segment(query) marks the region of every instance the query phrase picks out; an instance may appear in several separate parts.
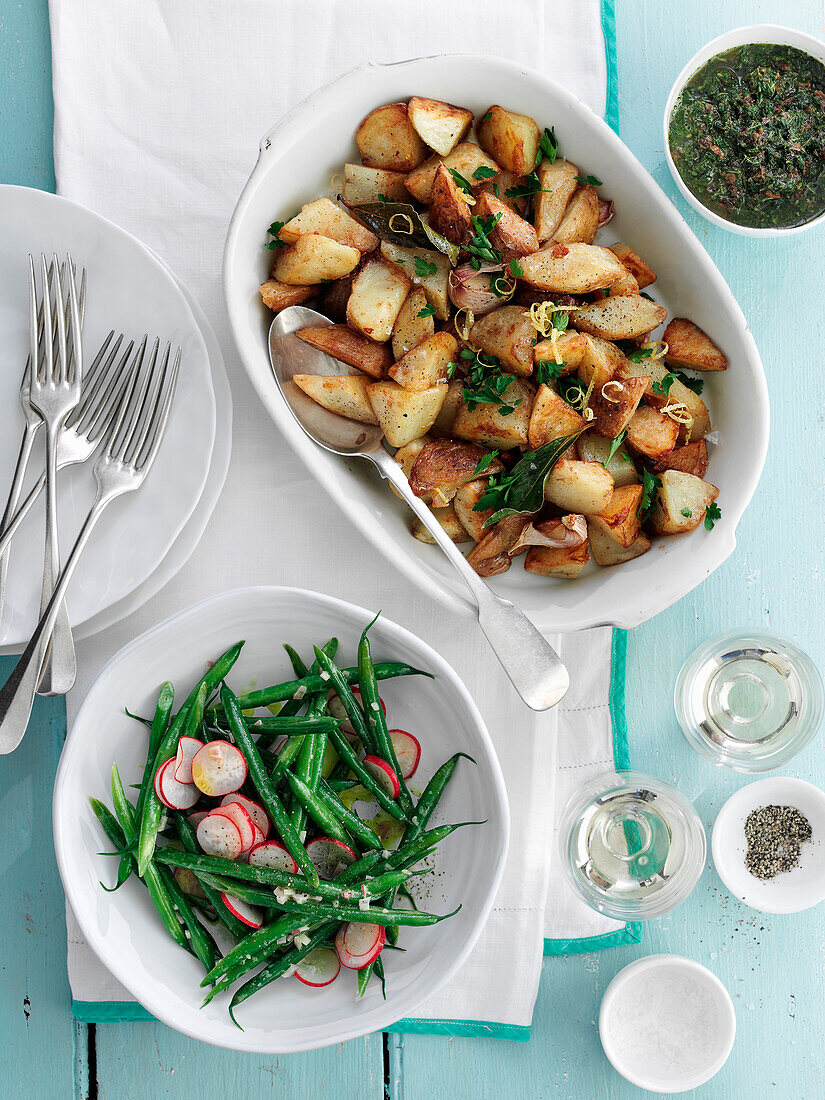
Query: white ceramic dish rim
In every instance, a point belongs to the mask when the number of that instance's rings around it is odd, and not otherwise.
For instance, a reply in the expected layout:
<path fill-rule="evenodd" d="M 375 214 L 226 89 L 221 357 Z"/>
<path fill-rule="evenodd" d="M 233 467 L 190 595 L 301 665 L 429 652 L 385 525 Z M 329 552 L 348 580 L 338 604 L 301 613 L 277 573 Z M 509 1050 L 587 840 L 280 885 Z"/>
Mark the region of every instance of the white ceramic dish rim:
<path fill-rule="evenodd" d="M 713 1078 L 725 1064 L 731 1052 L 735 1040 L 736 1028 L 736 1017 L 733 1002 L 728 991 L 720 979 L 706 967 L 692 959 L 673 954 L 661 953 L 641 958 L 627 965 L 615 975 L 609 984 L 601 1002 L 599 1017 L 599 1037 L 606 1056 L 616 1071 L 627 1080 L 638 1087 L 659 1093 L 683 1092 L 700 1086 Z M 729 1026 L 729 1036 L 725 1044 L 724 1052 L 705 1070 L 669 1089 L 663 1088 L 660 1081 L 652 1082 L 625 1066 L 608 1039 L 609 1031 L 608 1016 L 618 992 L 628 979 L 645 970 L 653 970 L 665 964 L 677 965 L 697 976 L 722 994 L 721 1001 L 728 1010 L 726 1018 Z"/>
<path fill-rule="evenodd" d="M 268 155 L 280 137 L 296 125 L 304 113 L 312 113 L 333 92 L 345 98 L 348 85 L 365 81 L 384 70 L 399 70 L 428 63 L 469 62 L 508 75 L 526 77 L 559 98 L 574 113 L 585 112 L 607 148 L 629 162 L 666 204 L 672 228 L 690 239 L 692 246 L 707 260 L 706 276 L 713 292 L 725 300 L 738 331 L 738 335 L 757 398 L 753 411 L 753 450 L 739 472 L 737 502 L 728 501 L 726 523 L 695 553 L 696 567 L 668 577 L 668 585 L 647 585 L 644 598 L 623 602 L 614 595 L 605 608 L 583 614 L 577 607 L 570 610 L 553 607 L 552 594 L 540 612 L 527 610 L 539 628 L 546 632 L 569 631 L 607 624 L 630 630 L 678 601 L 714 571 L 733 553 L 736 545 L 736 529 L 754 493 L 766 459 L 769 433 L 769 405 L 767 385 L 758 349 L 740 307 L 717 268 L 682 216 L 620 139 L 586 104 L 556 82 L 526 67 L 504 60 L 458 54 L 426 56 L 383 65 L 371 62 L 354 69 L 323 86 L 290 111 L 264 135 L 260 142 L 258 160 L 238 201 L 228 229 L 223 266 L 224 295 L 236 346 L 254 388 L 283 435 L 336 503 L 385 555 L 389 544 L 394 547 L 393 564 L 424 591 L 451 610 L 475 616 L 475 607 L 466 597 L 457 578 L 453 585 L 427 570 L 411 552 L 401 552 L 393 539 L 383 539 L 380 524 L 363 522 L 360 515 L 351 516 L 345 499 L 339 499 L 325 477 L 323 452 L 306 437 L 273 382 L 267 353 L 258 340 L 249 338 L 242 318 L 243 302 L 239 288 L 239 260 L 236 254 L 239 233 L 262 177 L 268 172 Z M 518 596 L 508 592 L 507 596 L 518 602 Z"/>
<path fill-rule="evenodd" d="M 685 84 L 701 66 L 717 54 L 733 47 L 753 43 L 764 43 L 794 46 L 825 64 L 825 43 L 797 29 L 775 24 L 756 24 L 733 29 L 714 38 L 693 55 L 684 66 L 673 84 L 667 100 L 663 118 L 663 145 L 669 169 L 678 188 L 685 200 L 707 220 L 718 227 L 738 234 L 759 238 L 785 236 L 802 232 L 825 224 L 825 212 L 802 225 L 786 227 L 748 227 L 726 220 L 704 205 L 687 186 L 674 163 L 669 146 L 669 122 L 674 105 Z"/>
<path fill-rule="evenodd" d="M 359 606 L 326 594 L 290 586 L 250 586 L 223 592 L 200 601 L 179 612 L 135 638 L 110 659 L 91 684 L 78 710 L 62 751 L 53 788 L 52 809 L 55 851 L 64 891 L 86 940 L 101 962 L 142 1005 L 157 1019 L 194 1039 L 204 1041 L 203 1034 L 171 1018 L 161 997 L 145 994 L 133 975 L 120 965 L 116 945 L 100 939 L 86 915 L 68 871 L 64 837 L 59 827 L 64 814 L 62 803 L 65 776 L 71 766 L 73 756 L 84 749 L 75 733 L 90 706 L 89 701 L 98 683 L 106 678 L 112 668 L 129 657 L 136 649 L 180 621 L 216 605 L 248 595 L 261 599 L 287 593 L 300 599 L 307 599 L 327 607 L 332 617 L 345 615 L 367 624 L 375 614 Z M 490 879 L 489 887 L 470 934 L 434 983 L 404 1005 L 401 1015 L 410 1014 L 458 971 L 469 955 L 482 932 L 503 876 L 510 836 L 510 812 L 506 786 L 497 755 L 485 723 L 469 691 L 452 667 L 425 641 L 392 620 L 381 616 L 381 629 L 408 645 L 424 649 L 430 669 L 450 683 L 459 696 L 486 752 L 491 790 L 495 798 L 501 823 L 498 858 Z M 253 1053 L 292 1053 L 347 1041 L 391 1025 L 401 1017 L 389 1010 L 379 1019 L 377 1025 L 359 1026 L 357 1022 L 321 1043 L 310 1041 L 279 1046 L 254 1044 L 239 1045 L 210 1038 L 210 1044 Z"/>

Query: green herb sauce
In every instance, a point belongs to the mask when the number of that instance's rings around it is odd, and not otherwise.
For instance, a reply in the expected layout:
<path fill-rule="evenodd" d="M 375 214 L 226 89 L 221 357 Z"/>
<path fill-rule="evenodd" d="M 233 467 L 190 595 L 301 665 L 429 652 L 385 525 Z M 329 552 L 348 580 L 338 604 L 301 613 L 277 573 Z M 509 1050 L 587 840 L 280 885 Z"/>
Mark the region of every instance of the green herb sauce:
<path fill-rule="evenodd" d="M 792 47 L 772 44 L 748 44 L 720 53 L 703 65 L 685 85 L 672 111 L 669 127 L 669 147 L 678 172 L 691 192 L 709 209 L 730 222 L 749 227 L 785 227 L 805 224 L 825 211 L 825 66 L 810 55 Z"/>

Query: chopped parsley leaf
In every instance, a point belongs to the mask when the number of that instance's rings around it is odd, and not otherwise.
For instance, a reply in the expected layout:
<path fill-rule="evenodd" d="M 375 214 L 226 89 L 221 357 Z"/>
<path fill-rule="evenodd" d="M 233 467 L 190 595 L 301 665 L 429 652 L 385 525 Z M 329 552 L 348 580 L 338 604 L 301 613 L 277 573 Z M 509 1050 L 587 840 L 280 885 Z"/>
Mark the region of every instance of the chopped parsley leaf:
<path fill-rule="evenodd" d="M 704 518 L 704 525 L 706 530 L 711 531 L 714 529 L 715 522 L 721 518 L 721 510 L 715 502 L 713 502 L 707 507 Z"/>
<path fill-rule="evenodd" d="M 435 275 L 438 269 L 436 264 L 425 260 L 421 256 L 416 256 L 414 267 L 416 276 L 422 278 Z"/>
<path fill-rule="evenodd" d="M 653 348 L 637 348 L 634 350 L 629 352 L 626 356 L 629 361 L 636 363 L 640 362 L 651 356 L 653 352 Z"/>
<path fill-rule="evenodd" d="M 514 258 L 510 260 L 509 269 L 511 274 L 515 277 L 521 277 L 525 274 L 523 268 L 518 259 Z"/>
<path fill-rule="evenodd" d="M 624 442 L 627 436 L 627 429 L 625 429 L 619 433 L 619 435 L 612 440 L 606 460 L 603 462 L 603 466 L 606 468 Z"/>
<path fill-rule="evenodd" d="M 686 507 L 681 510 L 681 515 L 686 518 L 692 518 L 692 511 Z"/>
<path fill-rule="evenodd" d="M 577 175 L 575 178 L 577 182 L 584 184 L 589 184 L 595 186 L 602 186 L 603 181 L 592 175 L 583 176 Z"/>
<path fill-rule="evenodd" d="M 498 174 L 496 170 L 484 165 L 482 165 L 475 169 L 473 173 L 473 179 L 481 181 L 494 177 Z"/>
<path fill-rule="evenodd" d="M 482 456 L 478 463 L 473 475 L 474 477 L 479 475 L 489 468 L 489 467 L 499 454 L 499 450 L 493 450 Z"/>
<path fill-rule="evenodd" d="M 556 379 L 560 377 L 562 368 L 567 365 L 564 363 L 557 363 L 553 360 L 540 360 L 536 366 L 536 380 L 541 385 L 549 385 L 552 379 Z"/>
<path fill-rule="evenodd" d="M 461 190 L 468 194 L 472 195 L 472 186 L 468 180 L 458 172 L 452 168 L 448 168 L 448 171 L 455 182 Z"/>
<path fill-rule="evenodd" d="M 264 247 L 269 250 L 274 250 L 277 248 L 284 248 L 288 247 L 287 242 L 280 239 L 279 234 L 286 223 L 283 221 L 274 221 L 269 227 L 267 232 L 273 239 L 265 243 Z"/>
<path fill-rule="evenodd" d="M 655 502 L 657 494 L 657 490 L 663 486 L 661 480 L 646 469 L 643 472 L 643 481 L 642 485 L 643 489 L 641 501 L 639 509 L 639 514 L 643 519 L 647 517 Z"/>
<path fill-rule="evenodd" d="M 435 310 L 433 306 L 428 304 L 420 310 L 416 317 L 421 318 L 433 317 L 435 313 Z"/>
<path fill-rule="evenodd" d="M 554 126 L 550 128 L 545 128 L 543 134 L 540 139 L 536 157 L 536 165 L 541 163 L 542 157 L 546 157 L 551 164 L 555 162 L 558 151 L 558 142 L 554 130 Z"/>

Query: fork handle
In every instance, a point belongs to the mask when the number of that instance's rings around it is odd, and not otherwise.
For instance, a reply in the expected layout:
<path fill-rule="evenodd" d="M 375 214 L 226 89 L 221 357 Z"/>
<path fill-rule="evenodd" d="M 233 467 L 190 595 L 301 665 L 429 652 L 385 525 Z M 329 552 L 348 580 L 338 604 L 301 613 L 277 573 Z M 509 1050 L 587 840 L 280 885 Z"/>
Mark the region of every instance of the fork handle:
<path fill-rule="evenodd" d="M 53 627 L 51 643 L 42 671 L 38 693 L 45 696 L 65 695 L 72 687 L 76 678 L 76 658 L 74 644 L 65 601 L 61 599 Z M 62 424 L 47 428 L 46 446 L 46 536 L 40 614 L 43 615 L 50 601 L 60 570 L 56 498 L 57 440 Z"/>
<path fill-rule="evenodd" d="M 39 423 L 27 420 L 25 425 L 15 469 L 5 508 L 0 524 L 0 621 L 2 616 L 9 561 L 9 547 L 11 536 L 6 540 L 2 538 L 12 520 L 16 518 L 16 512 L 35 437 L 40 426 Z M 14 527 L 16 531 L 19 520 Z"/>

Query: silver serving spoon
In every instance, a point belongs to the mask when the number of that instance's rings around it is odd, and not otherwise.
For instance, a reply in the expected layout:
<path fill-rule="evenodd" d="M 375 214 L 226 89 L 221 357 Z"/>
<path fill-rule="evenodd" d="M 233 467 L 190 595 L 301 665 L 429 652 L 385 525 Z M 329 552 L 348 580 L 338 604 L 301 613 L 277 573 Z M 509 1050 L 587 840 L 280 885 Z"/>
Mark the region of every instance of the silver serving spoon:
<path fill-rule="evenodd" d="M 361 457 L 369 460 L 390 483 L 418 517 L 465 582 L 478 609 L 479 623 L 499 661 L 524 702 L 535 711 L 546 710 L 561 701 L 569 686 L 569 674 L 555 651 L 519 608 L 495 594 L 469 564 L 425 503 L 414 495 L 400 466 L 386 449 L 381 428 L 347 419 L 326 409 L 312 400 L 291 381 L 294 374 L 317 374 L 328 376 L 361 373 L 299 339 L 294 332 L 309 325 L 332 324 L 328 318 L 306 307 L 293 305 L 279 313 L 272 322 L 269 334 L 269 351 L 272 368 L 283 398 L 297 421 L 307 435 L 326 450 L 345 457 Z"/>

